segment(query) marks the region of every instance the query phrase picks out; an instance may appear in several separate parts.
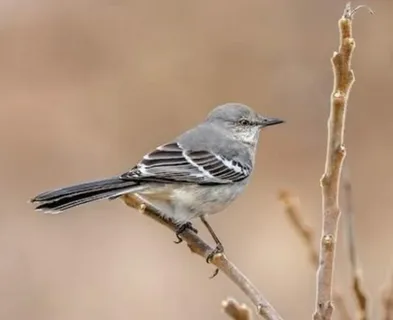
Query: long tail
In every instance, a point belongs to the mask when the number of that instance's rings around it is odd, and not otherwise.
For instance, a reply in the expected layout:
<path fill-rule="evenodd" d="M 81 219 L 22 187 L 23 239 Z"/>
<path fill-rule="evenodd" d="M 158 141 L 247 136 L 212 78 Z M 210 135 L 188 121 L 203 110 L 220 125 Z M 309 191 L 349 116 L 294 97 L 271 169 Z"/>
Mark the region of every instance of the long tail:
<path fill-rule="evenodd" d="M 51 213 L 58 213 L 79 205 L 102 199 L 113 198 L 129 192 L 132 192 L 140 189 L 141 187 L 137 182 L 131 181 L 125 181 L 117 177 L 84 183 L 58 189 L 42 193 L 31 199 L 31 202 L 37 204 L 35 209 Z"/>

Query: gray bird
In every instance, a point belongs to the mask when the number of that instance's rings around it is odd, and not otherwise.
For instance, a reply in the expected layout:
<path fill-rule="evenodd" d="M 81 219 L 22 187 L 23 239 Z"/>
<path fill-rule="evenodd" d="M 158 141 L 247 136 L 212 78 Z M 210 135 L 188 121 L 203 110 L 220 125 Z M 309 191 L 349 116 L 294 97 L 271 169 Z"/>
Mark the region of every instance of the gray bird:
<path fill-rule="evenodd" d="M 164 218 L 169 219 L 178 225 L 176 235 L 181 243 L 180 235 L 187 227 L 195 231 L 189 220 L 199 217 L 211 234 L 216 243 L 216 248 L 208 258 L 208 261 L 215 254 L 223 252 L 223 246 L 206 220 L 206 216 L 221 211 L 231 203 L 244 189 L 248 183 L 254 166 L 256 149 L 260 130 L 265 127 L 283 123 L 280 119 L 261 116 L 244 104 L 236 103 L 228 103 L 219 106 L 212 110 L 205 121 L 169 142 L 158 147 L 153 151 L 145 155 L 139 163 L 130 170 L 120 175 L 102 180 L 87 182 L 42 193 L 33 198 L 30 202 L 37 203 L 36 209 L 51 213 L 58 213 L 79 205 L 102 199 L 114 199 L 126 194 L 136 194 L 148 203 L 159 209 Z"/>

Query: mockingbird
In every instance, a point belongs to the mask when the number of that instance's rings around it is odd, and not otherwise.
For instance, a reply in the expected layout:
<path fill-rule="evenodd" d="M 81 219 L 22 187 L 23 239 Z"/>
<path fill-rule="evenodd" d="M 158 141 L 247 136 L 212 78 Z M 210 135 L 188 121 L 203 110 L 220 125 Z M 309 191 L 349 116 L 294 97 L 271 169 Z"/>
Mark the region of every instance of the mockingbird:
<path fill-rule="evenodd" d="M 223 246 L 206 220 L 206 216 L 221 211 L 231 203 L 244 189 L 248 183 L 254 165 L 256 148 L 260 130 L 265 127 L 283 123 L 281 119 L 264 117 L 258 114 L 246 105 L 238 103 L 229 103 L 219 106 L 212 110 L 205 121 L 169 142 L 158 147 L 153 151 L 145 155 L 139 163 L 130 170 L 120 175 L 102 180 L 87 182 L 42 193 L 33 198 L 30 202 L 37 203 L 36 209 L 51 213 L 58 213 L 79 205 L 102 199 L 114 199 L 126 194 L 137 194 L 145 201 L 160 209 L 161 214 L 166 218 L 176 223 L 178 227 L 176 232 L 177 242 L 181 242 L 180 234 L 187 228 L 192 228 L 190 220 L 199 217 L 212 236 L 216 243 L 216 248 L 208 258 L 208 263 L 215 253 L 223 253 Z"/>

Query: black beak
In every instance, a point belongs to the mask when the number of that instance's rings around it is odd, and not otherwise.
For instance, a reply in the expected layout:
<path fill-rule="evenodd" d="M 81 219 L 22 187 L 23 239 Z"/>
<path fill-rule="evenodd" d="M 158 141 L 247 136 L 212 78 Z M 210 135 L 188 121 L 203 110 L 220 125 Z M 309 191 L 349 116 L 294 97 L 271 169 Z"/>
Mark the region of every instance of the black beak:
<path fill-rule="evenodd" d="M 264 127 L 271 126 L 279 124 L 284 123 L 284 120 L 282 120 L 278 118 L 265 118 L 265 117 L 261 119 L 260 123 L 261 127 Z"/>

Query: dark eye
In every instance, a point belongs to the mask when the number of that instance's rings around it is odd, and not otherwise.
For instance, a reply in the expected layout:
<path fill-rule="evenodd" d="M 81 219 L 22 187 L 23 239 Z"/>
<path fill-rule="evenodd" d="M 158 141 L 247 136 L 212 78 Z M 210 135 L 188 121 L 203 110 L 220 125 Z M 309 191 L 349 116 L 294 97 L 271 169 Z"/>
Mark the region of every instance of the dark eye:
<path fill-rule="evenodd" d="M 245 119 L 241 119 L 240 121 L 239 119 L 239 124 L 244 126 L 251 125 L 251 122 L 249 120 Z"/>

